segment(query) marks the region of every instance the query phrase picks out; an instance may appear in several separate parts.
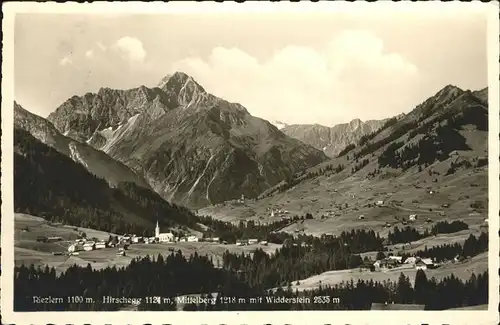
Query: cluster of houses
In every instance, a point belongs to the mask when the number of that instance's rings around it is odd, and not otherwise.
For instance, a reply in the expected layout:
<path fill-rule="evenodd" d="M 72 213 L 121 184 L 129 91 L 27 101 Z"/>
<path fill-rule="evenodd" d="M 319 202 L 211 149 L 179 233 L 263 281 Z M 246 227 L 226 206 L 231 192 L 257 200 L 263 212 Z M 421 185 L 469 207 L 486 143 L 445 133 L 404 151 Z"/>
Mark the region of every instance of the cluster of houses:
<path fill-rule="evenodd" d="M 88 240 L 84 238 L 80 238 L 75 241 L 75 243 L 71 244 L 68 248 L 68 253 L 72 255 L 78 255 L 79 250 L 80 251 L 89 251 L 106 248 L 106 247 L 110 247 L 110 243 L 103 241 L 98 241 Z"/>
<path fill-rule="evenodd" d="M 438 266 L 430 258 L 426 258 L 414 257 L 412 256 L 407 258 L 403 261 L 403 256 L 389 256 L 383 259 L 378 260 L 373 263 L 366 262 L 361 265 L 359 269 L 363 269 L 373 271 L 379 271 L 391 269 L 403 265 L 412 265 L 415 269 L 420 270 L 425 270 L 435 268 Z"/>
<path fill-rule="evenodd" d="M 270 211 L 270 217 L 272 218 L 276 216 L 277 217 L 282 217 L 289 214 L 289 211 L 278 208 L 269 207 L 265 209 L 268 211 Z"/>
<path fill-rule="evenodd" d="M 68 253 L 72 255 L 78 255 L 78 251 L 91 251 L 106 248 L 118 248 L 117 255 L 125 255 L 125 252 L 131 244 L 137 244 L 141 243 L 145 244 L 156 243 L 190 242 L 198 242 L 199 238 L 193 235 L 189 236 L 177 237 L 171 232 L 165 233 L 161 233 L 157 222 L 155 230 L 155 236 L 151 237 L 147 237 L 137 236 L 133 234 L 126 234 L 110 238 L 112 240 L 106 241 L 89 240 L 85 238 L 80 238 L 68 247 Z M 205 240 L 216 242 L 220 240 L 217 238 L 209 238 Z M 50 237 L 42 240 L 51 241 L 55 241 Z M 40 241 L 42 241 L 41 237 Z"/>

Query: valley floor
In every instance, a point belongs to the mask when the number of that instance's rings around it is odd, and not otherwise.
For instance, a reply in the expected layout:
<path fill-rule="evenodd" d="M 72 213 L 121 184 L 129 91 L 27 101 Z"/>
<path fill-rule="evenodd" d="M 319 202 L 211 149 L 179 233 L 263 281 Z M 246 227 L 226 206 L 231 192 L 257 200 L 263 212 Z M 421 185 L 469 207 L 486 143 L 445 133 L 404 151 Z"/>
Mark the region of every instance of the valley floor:
<path fill-rule="evenodd" d="M 227 250 L 232 253 L 246 253 L 251 254 L 255 249 L 260 248 L 270 254 L 282 246 L 276 244 L 239 246 L 232 244 L 227 245 L 214 243 L 198 242 L 188 242 L 145 244 L 136 244 L 130 245 L 125 256 L 116 256 L 117 248 L 107 248 L 91 251 L 81 251 L 78 256 L 55 255 L 51 253 L 56 252 L 66 253 L 70 243 L 76 239 L 79 231 L 84 231 L 89 238 L 95 237 L 101 240 L 108 240 L 109 233 L 83 228 L 51 224 L 42 218 L 24 214 L 15 214 L 15 252 L 14 257 L 16 265 L 28 265 L 32 264 L 42 266 L 47 265 L 55 268 L 57 273 L 63 272 L 72 265 L 86 266 L 90 264 L 94 269 L 101 269 L 110 266 L 122 267 L 128 265 L 133 258 L 147 256 L 156 257 L 159 253 L 164 255 L 180 250 L 184 256 L 188 256 L 196 252 L 200 255 L 212 256 L 214 265 L 222 264 L 221 260 L 223 253 Z M 62 241 L 50 243 L 44 243 L 35 241 L 38 236 L 57 236 L 62 237 Z M 29 231 L 23 231 L 27 227 Z"/>

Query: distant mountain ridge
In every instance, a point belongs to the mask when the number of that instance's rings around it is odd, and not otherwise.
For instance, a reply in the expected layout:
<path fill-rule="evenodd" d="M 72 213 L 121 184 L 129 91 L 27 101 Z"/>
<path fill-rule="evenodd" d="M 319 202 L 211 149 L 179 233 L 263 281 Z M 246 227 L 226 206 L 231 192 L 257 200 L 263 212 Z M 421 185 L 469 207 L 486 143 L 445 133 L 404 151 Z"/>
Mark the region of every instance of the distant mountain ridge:
<path fill-rule="evenodd" d="M 324 153 L 302 142 L 287 136 L 270 123 L 262 119 L 254 117 L 240 104 L 228 102 L 209 93 L 191 77 L 181 72 L 177 72 L 162 79 L 158 87 L 150 88 L 143 86 L 128 90 L 101 89 L 95 94 L 89 93 L 81 97 L 73 96 L 56 109 L 48 118 L 59 131 L 74 139 L 86 142 L 126 165 L 145 178 L 152 188 L 167 200 L 192 207 L 199 207 L 245 196 L 254 198 L 265 189 L 300 171 L 321 163 L 327 159 Z"/>
<path fill-rule="evenodd" d="M 319 235 L 327 228 L 333 233 L 347 227 L 362 228 L 366 225 L 361 216 L 368 219 L 380 230 L 384 231 L 387 222 L 393 224 L 395 216 L 407 218 L 414 206 L 419 215 L 424 214 L 434 221 L 449 218 L 468 218 L 476 215 L 478 224 L 482 224 L 487 213 L 484 208 L 488 199 L 488 88 L 477 91 L 464 90 L 449 84 L 415 107 L 409 113 L 391 118 L 376 131 L 349 145 L 349 151 L 300 173 L 263 192 L 255 202 L 232 203 L 204 208 L 199 212 L 224 220 L 276 220 L 269 214 L 269 209 L 288 211 L 290 215 L 299 215 L 305 211 L 311 211 L 315 219 L 310 225 L 310 231 Z M 386 200 L 391 208 L 383 212 L 372 208 L 378 200 Z M 443 203 L 452 202 L 455 210 L 449 214 L 438 209 Z M 397 208 L 403 201 L 405 209 Z"/>
<path fill-rule="evenodd" d="M 344 149 L 349 145 L 357 142 L 364 136 L 376 131 L 388 120 L 371 120 L 364 122 L 359 119 L 355 119 L 350 122 L 336 125 L 332 127 L 329 127 L 317 124 L 291 125 L 286 126 L 281 130 L 286 134 L 318 149 L 323 151 L 328 157 L 335 157 Z"/>
<path fill-rule="evenodd" d="M 14 128 L 24 130 L 43 143 L 55 149 L 59 152 L 70 158 L 74 161 L 82 165 L 91 173 L 105 180 L 112 186 L 116 186 L 121 182 L 132 182 L 144 188 L 150 188 L 145 180 L 123 164 L 113 159 L 101 151 L 95 149 L 87 144 L 76 141 L 62 134 L 54 127 L 52 123 L 39 116 L 29 112 L 14 101 Z"/>

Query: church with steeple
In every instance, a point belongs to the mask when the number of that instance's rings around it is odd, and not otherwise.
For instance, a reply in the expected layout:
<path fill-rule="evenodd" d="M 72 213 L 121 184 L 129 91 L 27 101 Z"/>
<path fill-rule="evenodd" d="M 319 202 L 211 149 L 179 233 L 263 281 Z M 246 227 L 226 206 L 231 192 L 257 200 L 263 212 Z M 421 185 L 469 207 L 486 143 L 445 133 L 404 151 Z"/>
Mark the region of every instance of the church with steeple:
<path fill-rule="evenodd" d="M 173 242 L 175 241 L 175 237 L 174 234 L 170 232 L 166 233 L 160 233 L 160 228 L 158 222 L 159 221 L 157 221 L 155 229 L 155 238 L 157 238 L 159 242 Z"/>

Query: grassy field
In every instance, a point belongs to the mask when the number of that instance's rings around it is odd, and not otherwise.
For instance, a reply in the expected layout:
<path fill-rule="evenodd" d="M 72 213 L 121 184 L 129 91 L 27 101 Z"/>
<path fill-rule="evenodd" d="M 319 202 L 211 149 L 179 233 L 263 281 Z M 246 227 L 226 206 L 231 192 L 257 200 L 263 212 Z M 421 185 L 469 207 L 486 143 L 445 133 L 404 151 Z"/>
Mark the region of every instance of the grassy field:
<path fill-rule="evenodd" d="M 417 270 L 413 267 L 409 265 L 405 265 L 390 270 L 373 272 L 367 271 L 362 271 L 358 268 L 345 270 L 334 271 L 330 271 L 304 279 L 300 280 L 298 286 L 296 282 L 292 283 L 292 289 L 301 291 L 316 288 L 320 285 L 334 285 L 346 281 L 350 281 L 351 279 L 355 282 L 361 279 L 367 281 L 371 280 L 381 282 L 385 280 L 396 282 L 402 273 L 409 277 L 411 283 L 414 283 Z M 464 280 L 469 279 L 473 272 L 477 274 L 488 270 L 488 257 L 487 253 L 483 253 L 464 262 L 451 263 L 444 265 L 436 269 L 429 269 L 425 271 L 428 278 L 434 277 L 440 279 L 453 274 L 459 278 Z"/>
<path fill-rule="evenodd" d="M 454 175 L 445 176 L 447 163 L 436 163 L 432 170 L 439 171 L 440 176 L 430 175 L 425 172 L 419 172 L 414 168 L 396 178 L 389 178 L 391 172 L 387 171 L 386 176 L 375 179 L 369 179 L 366 174 L 374 168 L 374 164 L 370 164 L 354 175 L 346 176 L 345 172 L 330 176 L 322 176 L 305 181 L 281 193 L 260 200 L 248 200 L 244 203 L 228 202 L 198 210 L 199 215 L 208 215 L 221 220 L 236 222 L 243 220 L 257 220 L 262 223 L 278 220 L 284 217 L 300 216 L 311 213 L 315 219 L 293 224 L 283 230 L 290 233 L 301 233 L 319 236 L 323 234 L 338 234 L 344 230 L 357 229 L 372 229 L 385 237 L 393 226 L 404 227 L 402 223 L 403 218 L 408 220 L 410 214 L 416 214 L 418 219 L 410 224 L 420 230 L 431 227 L 434 222 L 445 220 L 462 220 L 472 228 L 471 232 L 477 232 L 477 228 L 486 226 L 484 220 L 488 218 L 487 207 L 487 169 L 467 170 L 459 170 Z M 287 214 L 271 216 L 269 209 L 289 211 Z M 374 204 L 380 200 L 384 201 L 384 206 L 379 207 Z M 477 202 L 480 207 L 474 208 L 470 206 Z M 384 227 L 386 223 L 391 223 L 391 228 Z M 446 203 L 451 206 L 445 208 L 441 206 Z M 433 223 L 426 223 L 428 217 Z"/>
<path fill-rule="evenodd" d="M 33 264 L 42 266 L 47 265 L 55 268 L 58 273 L 62 272 L 72 265 L 86 266 L 90 263 L 93 268 L 100 269 L 109 266 L 122 267 L 128 265 L 134 257 L 156 256 L 160 253 L 166 255 L 179 250 L 187 256 L 196 252 L 200 255 L 211 256 L 215 266 L 221 262 L 222 255 L 227 250 L 233 253 L 252 253 L 255 249 L 260 248 L 271 255 L 282 245 L 271 244 L 267 245 L 252 245 L 246 246 L 226 245 L 213 243 L 197 242 L 164 243 L 154 244 L 135 244 L 130 246 L 126 256 L 116 256 L 117 248 L 108 248 L 92 251 L 81 251 L 78 256 L 64 256 L 52 255 L 53 252 L 67 252 L 67 248 L 74 239 L 76 239 L 79 231 L 85 231 L 88 237 L 95 237 L 99 239 L 105 239 L 109 238 L 109 233 L 79 227 L 77 232 L 74 227 L 51 224 L 41 218 L 23 214 L 15 214 L 15 265 L 28 264 Z M 42 243 L 36 241 L 37 236 L 62 236 L 63 241 L 51 243 Z M 21 231 L 27 227 L 29 231 Z"/>

